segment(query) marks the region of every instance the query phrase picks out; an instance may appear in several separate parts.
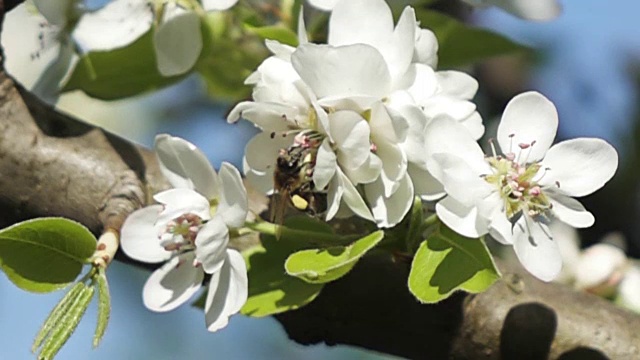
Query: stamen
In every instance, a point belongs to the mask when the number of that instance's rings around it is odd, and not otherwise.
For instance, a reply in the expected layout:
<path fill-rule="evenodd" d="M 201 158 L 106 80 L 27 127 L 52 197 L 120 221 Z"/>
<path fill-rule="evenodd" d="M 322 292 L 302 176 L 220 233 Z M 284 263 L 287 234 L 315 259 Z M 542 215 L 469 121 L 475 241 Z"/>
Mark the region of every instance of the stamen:
<path fill-rule="evenodd" d="M 489 138 L 488 141 L 490 145 L 493 157 L 497 158 L 498 157 L 493 138 Z"/>

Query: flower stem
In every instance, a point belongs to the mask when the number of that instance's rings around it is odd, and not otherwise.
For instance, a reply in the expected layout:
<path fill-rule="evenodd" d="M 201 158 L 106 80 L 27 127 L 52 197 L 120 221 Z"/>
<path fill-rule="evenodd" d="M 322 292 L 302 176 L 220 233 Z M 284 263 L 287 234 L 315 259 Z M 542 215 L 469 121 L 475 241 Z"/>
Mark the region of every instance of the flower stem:
<path fill-rule="evenodd" d="M 263 234 L 268 235 L 299 239 L 313 243 L 331 246 L 344 245 L 349 243 L 349 239 L 345 237 L 336 234 L 311 231 L 289 228 L 285 226 L 275 224 L 265 221 L 261 221 L 257 222 L 246 222 L 245 227 Z"/>

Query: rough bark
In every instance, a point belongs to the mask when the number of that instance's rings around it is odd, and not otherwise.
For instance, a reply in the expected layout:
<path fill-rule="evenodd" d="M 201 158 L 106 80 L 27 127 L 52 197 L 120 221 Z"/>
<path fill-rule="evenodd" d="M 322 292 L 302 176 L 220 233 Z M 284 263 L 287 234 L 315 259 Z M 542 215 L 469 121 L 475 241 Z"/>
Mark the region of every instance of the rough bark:
<path fill-rule="evenodd" d="M 594 296 L 575 292 L 559 285 L 543 283 L 517 270 L 503 269 L 505 276 L 486 292 L 478 295 L 458 294 L 436 305 L 421 305 L 409 293 L 406 286 L 409 264 L 392 262 L 388 257 L 378 256 L 363 261 L 346 277 L 327 286 L 318 299 L 304 308 L 277 316 L 292 339 L 304 344 L 323 342 L 330 344 L 348 344 L 409 358 L 452 359 L 640 359 L 640 318 Z M 62 216 L 78 220 L 97 234 L 105 227 L 119 229 L 124 215 L 149 202 L 151 194 L 167 187 L 152 153 L 123 139 L 59 113 L 18 87 L 0 70 L 0 227 L 25 219 L 40 216 Z M 252 194 L 254 210 L 264 205 L 263 196 Z M 0 23 L 4 3 L 0 0 Z M 131 262 L 121 255 L 120 259 Z"/>

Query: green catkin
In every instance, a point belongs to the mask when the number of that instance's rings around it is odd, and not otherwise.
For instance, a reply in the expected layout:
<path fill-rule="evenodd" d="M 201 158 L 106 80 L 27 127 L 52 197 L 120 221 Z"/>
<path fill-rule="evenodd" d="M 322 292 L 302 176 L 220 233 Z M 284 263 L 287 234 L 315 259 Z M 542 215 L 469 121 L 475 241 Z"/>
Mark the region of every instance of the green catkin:
<path fill-rule="evenodd" d="M 98 295 L 98 315 L 97 324 L 93 340 L 93 347 L 96 348 L 99 344 L 106 330 L 110 317 L 111 308 L 109 288 L 107 278 L 105 273 L 105 269 L 101 268 L 97 277 Z"/>
<path fill-rule="evenodd" d="M 54 328 L 44 344 L 40 353 L 37 359 L 44 360 L 51 360 L 53 358 L 74 332 L 88 307 L 94 294 L 95 288 L 84 284 L 82 291 L 78 294 L 73 303 L 62 317 L 58 325 Z"/>
<path fill-rule="evenodd" d="M 34 340 L 31 350 L 32 352 L 36 352 L 39 347 L 41 346 L 43 341 L 52 330 L 58 323 L 61 318 L 67 311 L 74 301 L 76 297 L 82 290 L 85 286 L 82 282 L 78 282 L 71 288 L 52 310 L 40 329 Z"/>

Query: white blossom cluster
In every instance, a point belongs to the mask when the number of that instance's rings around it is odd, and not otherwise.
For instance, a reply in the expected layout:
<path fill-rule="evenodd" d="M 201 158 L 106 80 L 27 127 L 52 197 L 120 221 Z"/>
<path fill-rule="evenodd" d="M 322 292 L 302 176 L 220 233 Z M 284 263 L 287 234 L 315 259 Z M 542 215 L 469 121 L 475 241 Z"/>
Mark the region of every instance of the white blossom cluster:
<path fill-rule="evenodd" d="M 338 216 L 356 215 L 376 222 L 379 227 L 392 227 L 400 222 L 408 212 L 415 196 L 436 202 L 436 212 L 440 220 L 461 235 L 476 238 L 489 234 L 500 243 L 512 245 L 523 266 L 540 279 L 550 281 L 558 275 L 562 266 L 560 253 L 547 225 L 552 218 L 578 228 L 591 226 L 595 219 L 574 197 L 585 196 L 599 189 L 613 176 L 618 164 L 616 150 L 603 140 L 587 138 L 568 140 L 552 146 L 558 126 L 558 116 L 554 104 L 537 92 L 523 93 L 512 99 L 505 109 L 491 153 L 486 156 L 476 141 L 485 133 L 482 121 L 472 100 L 478 88 L 476 80 L 461 71 L 436 71 L 438 46 L 433 32 L 421 28 L 411 7 L 405 7 L 395 27 L 389 6 L 382 0 L 343 0 L 337 2 L 330 16 L 328 44 L 315 44 L 308 41 L 303 28 L 299 29 L 299 46 L 293 47 L 267 40 L 267 46 L 272 53 L 245 82 L 253 86 L 253 100 L 239 103 L 228 116 L 230 123 L 244 117 L 263 131 L 254 137 L 247 146 L 245 156 L 245 175 L 264 192 L 281 191 L 276 180 L 289 151 L 304 153 L 303 176 L 310 182 L 305 191 L 327 193 L 326 221 Z"/>

